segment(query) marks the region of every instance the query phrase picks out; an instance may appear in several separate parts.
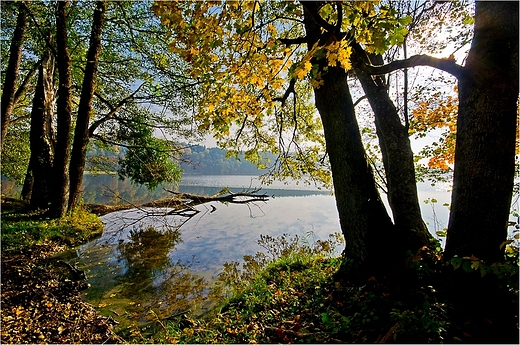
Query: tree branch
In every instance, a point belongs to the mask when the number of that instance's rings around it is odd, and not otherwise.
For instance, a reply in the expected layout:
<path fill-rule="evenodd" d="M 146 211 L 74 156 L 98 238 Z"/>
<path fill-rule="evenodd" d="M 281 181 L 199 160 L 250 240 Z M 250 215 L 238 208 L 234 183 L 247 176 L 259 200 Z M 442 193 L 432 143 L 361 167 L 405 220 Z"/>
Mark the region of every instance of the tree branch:
<path fill-rule="evenodd" d="M 341 3 L 339 3 L 335 6 L 337 7 L 338 17 L 337 22 L 335 26 L 335 33 L 338 37 L 341 33 L 341 29 L 343 17 L 343 8 Z"/>
<path fill-rule="evenodd" d="M 360 63 L 358 67 L 365 72 L 372 75 L 380 75 L 390 73 L 397 70 L 405 68 L 421 66 L 430 66 L 444 71 L 451 74 L 458 79 L 465 69 L 461 65 L 456 64 L 454 60 L 442 59 L 437 58 L 427 55 L 416 55 L 407 59 L 394 61 L 386 65 L 378 66 L 369 65 Z"/>
<path fill-rule="evenodd" d="M 308 2 L 302 2 L 303 7 L 307 9 L 310 15 L 313 17 L 314 21 L 329 33 L 335 33 L 335 26 L 331 24 L 321 17 L 318 12 L 319 10 L 316 5 L 316 3 L 312 4 Z"/>
<path fill-rule="evenodd" d="M 103 98 L 99 93 L 95 92 L 95 95 L 104 103 L 108 106 L 111 110 L 107 115 L 100 119 L 94 122 L 89 128 L 89 135 L 92 136 L 97 128 L 102 124 L 107 121 L 111 118 L 128 102 L 134 97 L 144 84 L 143 82 L 134 92 L 125 98 L 120 101 L 116 107 L 112 106 L 109 101 Z"/>
<path fill-rule="evenodd" d="M 41 58 L 33 67 L 28 73 L 16 91 L 14 97 L 13 104 L 17 104 L 20 99 L 22 95 L 25 91 L 30 81 L 36 74 L 41 63 Z"/>
<path fill-rule="evenodd" d="M 278 41 L 279 41 L 287 46 L 297 44 L 303 44 L 307 42 L 307 38 L 305 37 L 299 37 L 295 38 L 279 38 Z"/>
<path fill-rule="evenodd" d="M 257 194 L 260 190 L 259 188 L 251 191 L 250 192 L 246 191 L 235 193 L 228 191 L 226 195 L 203 196 L 187 193 L 178 192 L 163 188 L 164 190 L 177 196 L 178 198 L 183 199 L 192 200 L 186 205 L 197 205 L 208 202 L 212 201 L 216 201 L 229 203 L 242 204 L 258 201 L 268 201 L 269 196 L 265 194 Z M 236 199 L 240 197 L 244 197 L 245 199 Z"/>
<path fill-rule="evenodd" d="M 278 101 L 282 103 L 282 106 L 284 106 L 285 102 L 289 96 L 290 94 L 295 92 L 295 85 L 296 79 L 292 78 L 290 81 L 289 87 L 286 90 L 283 96 L 281 97 L 273 98 L 274 101 Z"/>

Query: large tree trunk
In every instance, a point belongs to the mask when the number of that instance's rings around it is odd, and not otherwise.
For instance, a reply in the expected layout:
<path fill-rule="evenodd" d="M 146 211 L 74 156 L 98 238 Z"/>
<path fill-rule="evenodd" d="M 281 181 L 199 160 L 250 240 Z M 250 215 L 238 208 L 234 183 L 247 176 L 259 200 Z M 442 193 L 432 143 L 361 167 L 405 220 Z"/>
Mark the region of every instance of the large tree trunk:
<path fill-rule="evenodd" d="M 87 54 L 87 60 L 79 105 L 70 164 L 70 179 L 69 210 L 73 209 L 79 200 L 81 194 L 81 190 L 82 181 L 86 159 L 86 153 L 89 140 L 89 127 L 90 115 L 92 108 L 92 101 L 96 85 L 97 69 L 97 65 L 101 48 L 101 39 L 104 16 L 107 4 L 105 1 L 97 1 L 96 8 L 93 19 L 89 50 Z"/>
<path fill-rule="evenodd" d="M 420 248 L 431 243 L 432 237 L 423 221 L 417 191 L 414 161 L 407 128 L 402 124 L 396 109 L 388 94 L 387 86 L 383 78 L 379 76 L 372 77 L 356 67 L 355 72 L 364 90 L 375 116 L 375 123 L 382 154 L 383 163 L 385 170 L 387 183 L 389 204 L 392 210 L 394 221 L 398 231 L 400 240 L 405 249 L 409 249 L 415 252 Z M 382 56 L 373 56 L 370 61 L 361 47 L 357 46 L 355 52 L 361 63 L 377 65 L 383 65 Z"/>
<path fill-rule="evenodd" d="M 459 78 L 459 104 L 452 199 L 445 255 L 448 260 L 455 255 L 462 256 L 475 256 L 488 262 L 503 260 L 503 248 L 501 244 L 506 240 L 508 215 L 510 210 L 514 175 L 515 146 L 518 91 L 518 6 L 518 2 L 476 2 L 475 33 L 463 74 Z"/>
<path fill-rule="evenodd" d="M 54 74 L 54 59 L 50 49 L 46 49 L 39 69 L 39 74 L 31 112 L 31 121 L 30 144 L 31 154 L 25 181 L 24 183 L 23 198 L 27 200 L 30 199 L 30 205 L 31 209 L 48 209 L 50 200 L 49 196 L 52 190 L 53 177 L 54 143 L 52 128 L 52 120 L 54 113 L 54 106 L 55 102 L 53 78 Z"/>
<path fill-rule="evenodd" d="M 325 71 L 326 64 L 324 60 L 312 61 L 319 64 L 322 75 L 323 85 L 315 90 L 315 101 L 322 120 L 329 159 L 331 166 L 335 195 L 342 231 L 345 238 L 345 259 L 351 260 L 357 264 L 371 266 L 376 264 L 379 259 L 381 266 L 390 262 L 390 250 L 394 249 L 389 242 L 393 229 L 393 225 L 379 195 L 371 168 L 367 161 L 349 89 L 345 70 L 339 67 L 330 67 Z M 324 38 L 320 27 L 313 18 L 318 13 L 311 8 L 314 4 L 306 3 L 305 10 L 305 24 L 308 47 L 312 47 L 315 43 Z"/>
<path fill-rule="evenodd" d="M 54 172 L 55 181 L 53 191 L 51 195 L 52 199 L 50 217 L 57 218 L 61 217 L 66 213 L 68 205 L 69 185 L 69 164 L 71 133 L 71 60 L 68 49 L 67 17 L 66 10 L 69 6 L 69 1 L 61 1 L 57 3 L 56 22 L 56 31 L 57 57 L 59 76 L 58 101 L 57 104 L 57 141 L 55 153 Z"/>
<path fill-rule="evenodd" d="M 18 5 L 18 12 L 17 23 L 13 35 L 10 48 L 9 59 L 2 91 L 1 104 L 1 126 L 0 149 L 0 153 L 3 146 L 4 140 L 7 133 L 10 118 L 15 104 L 16 82 L 21 61 L 22 55 L 22 47 L 28 23 L 27 16 L 26 5 L 21 1 Z"/>
<path fill-rule="evenodd" d="M 445 256 L 448 261 L 456 255 L 463 257 L 475 256 L 489 264 L 504 259 L 503 243 L 507 235 L 507 225 L 513 187 L 518 89 L 519 2 L 491 2 L 477 1 L 474 36 L 464 71 L 459 78 L 459 108 L 455 156 L 454 181 Z M 518 304 L 512 303 L 515 297 L 507 288 L 502 288 L 497 275 L 490 273 L 481 279 L 480 272 L 467 273 L 459 269 L 452 272 L 451 285 L 447 290 L 454 305 L 452 318 L 455 325 L 460 320 L 466 322 L 463 331 L 484 343 L 518 343 Z"/>

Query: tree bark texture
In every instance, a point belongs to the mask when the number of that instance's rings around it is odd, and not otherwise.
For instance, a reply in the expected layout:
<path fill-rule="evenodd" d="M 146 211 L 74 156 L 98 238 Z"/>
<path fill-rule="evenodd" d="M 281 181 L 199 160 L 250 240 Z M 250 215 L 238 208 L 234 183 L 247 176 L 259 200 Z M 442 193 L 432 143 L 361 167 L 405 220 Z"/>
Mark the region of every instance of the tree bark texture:
<path fill-rule="evenodd" d="M 24 184 L 24 199 L 30 198 L 30 209 L 47 209 L 49 206 L 49 196 L 52 190 L 53 177 L 54 147 L 54 137 L 52 125 L 52 119 L 54 115 L 54 108 L 55 102 L 53 76 L 54 76 L 54 58 L 49 49 L 45 49 L 39 71 L 37 85 L 32 105 L 31 118 L 30 144 L 31 154 L 25 181 Z"/>
<path fill-rule="evenodd" d="M 375 123 L 385 170 L 388 192 L 388 199 L 400 240 L 406 250 L 411 250 L 415 253 L 420 248 L 431 243 L 432 238 L 422 218 L 416 185 L 414 161 L 407 128 L 402 124 L 396 109 L 388 94 L 386 84 L 383 78 L 379 76 L 373 77 L 360 69 L 355 68 L 355 72 L 364 90 L 375 116 Z M 369 63 L 375 65 L 383 65 L 382 56 L 372 56 L 371 62 L 359 46 L 354 51 L 361 63 Z"/>
<path fill-rule="evenodd" d="M 55 153 L 54 170 L 55 184 L 51 196 L 52 200 L 50 216 L 54 218 L 60 218 L 66 213 L 68 205 L 69 185 L 69 164 L 71 132 L 71 60 L 68 48 L 67 16 L 66 11 L 69 7 L 69 1 L 59 1 L 57 5 L 56 20 L 56 35 L 57 57 L 59 76 L 58 101 L 57 104 L 57 143 Z"/>
<path fill-rule="evenodd" d="M 325 71 L 326 62 L 321 60 L 316 61 L 322 74 L 323 85 L 315 90 L 315 102 L 322 120 L 328 154 L 332 172 L 335 195 L 342 231 L 345 238 L 345 259 L 351 260 L 360 265 L 382 264 L 388 263 L 387 255 L 392 248 L 388 241 L 391 237 L 393 225 L 378 192 L 371 167 L 368 163 L 362 142 L 351 96 L 347 82 L 345 70 L 339 67 L 330 67 Z M 321 33 L 321 28 L 313 18 L 318 14 L 310 7 L 316 4 L 306 3 L 304 7 L 305 25 L 308 47 L 312 47 L 317 41 L 327 39 L 327 33 Z"/>
<path fill-rule="evenodd" d="M 89 140 L 89 124 L 92 107 L 92 101 L 94 94 L 96 84 L 99 56 L 101 49 L 101 38 L 105 12 L 107 4 L 105 1 L 97 1 L 93 20 L 87 59 L 79 104 L 70 163 L 70 177 L 69 210 L 73 209 L 81 197 L 81 189 L 82 181 L 86 159 L 86 153 Z"/>
<path fill-rule="evenodd" d="M 507 235 L 507 224 L 513 188 L 518 88 L 519 3 L 515 1 L 507 2 L 491 2 L 477 1 L 476 6 L 475 27 L 474 36 L 464 71 L 459 78 L 459 104 L 452 199 L 445 255 L 448 260 L 454 256 L 475 256 L 488 262 L 503 261 L 503 251 L 500 247 Z"/>
<path fill-rule="evenodd" d="M 7 132 L 11 116 L 15 103 L 16 84 L 22 56 L 22 48 L 28 24 L 28 19 L 25 2 L 18 2 L 18 14 L 16 26 L 11 43 L 9 54 L 9 59 L 2 91 L 1 104 L 1 132 L 0 153 L 2 148 Z"/>

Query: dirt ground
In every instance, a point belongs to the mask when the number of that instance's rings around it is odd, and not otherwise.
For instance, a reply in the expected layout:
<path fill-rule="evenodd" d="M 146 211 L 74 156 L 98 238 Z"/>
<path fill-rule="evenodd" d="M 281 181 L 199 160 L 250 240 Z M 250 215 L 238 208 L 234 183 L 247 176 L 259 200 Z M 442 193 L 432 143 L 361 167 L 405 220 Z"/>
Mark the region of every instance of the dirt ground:
<path fill-rule="evenodd" d="M 60 260 L 51 257 L 65 248 L 53 243 L 45 243 L 21 250 L 13 251 L 1 251 L 1 332 L 0 343 L 119 343 L 124 342 L 112 330 L 114 320 L 99 315 L 91 305 L 83 301 L 81 297 L 81 291 L 88 287 L 84 279 L 83 272 Z"/>

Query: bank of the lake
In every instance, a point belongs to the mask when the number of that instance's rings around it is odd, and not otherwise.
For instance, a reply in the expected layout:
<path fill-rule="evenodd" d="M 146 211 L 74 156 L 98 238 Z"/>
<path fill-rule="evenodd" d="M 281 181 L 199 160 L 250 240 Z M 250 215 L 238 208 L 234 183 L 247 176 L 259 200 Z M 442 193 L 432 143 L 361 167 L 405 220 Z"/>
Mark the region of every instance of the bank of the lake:
<path fill-rule="evenodd" d="M 39 219 L 38 214 L 24 212 L 25 204 L 19 200 L 9 199 L 2 196 L 2 205 L 1 298 L 1 326 L 0 343 L 113 343 L 123 341 L 112 331 L 113 321 L 99 314 L 93 306 L 83 300 L 81 292 L 88 287 L 83 272 L 63 261 L 56 259 L 56 255 L 95 236 L 99 236 L 103 228 L 102 224 L 97 217 L 81 210 L 60 220 Z"/>
<path fill-rule="evenodd" d="M 168 186 L 170 190 L 201 195 L 212 195 L 226 188 L 232 192 L 248 191 L 261 188 L 260 193 L 268 195 L 269 200 L 243 204 L 211 202 L 193 207 L 198 212 L 188 217 L 167 214 L 169 209 L 154 209 L 132 208 L 103 215 L 101 219 L 106 227 L 101 237 L 63 254 L 67 261 L 85 270 L 91 287 L 85 294 L 85 298 L 102 312 L 120 321 L 120 329 L 136 324 L 147 328 L 147 335 L 157 329 L 155 320 L 166 318 L 195 306 L 199 314 L 213 305 L 214 301 L 208 299 L 207 284 L 229 264 L 244 265 L 244 258 L 267 252 L 266 242 L 272 239 L 298 236 L 300 244 L 312 245 L 338 236 L 339 224 L 334 198 L 329 191 L 292 181 L 278 182 L 267 186 L 261 185 L 258 177 L 239 175 L 212 175 L 208 176 L 186 176 L 179 186 Z M 171 193 L 161 189 L 147 195 L 112 176 L 85 177 L 85 196 L 89 203 L 102 201 L 122 205 L 137 204 L 161 197 L 172 197 Z M 427 189 L 428 197 L 435 197 L 441 202 L 449 193 Z M 334 255 L 341 253 L 344 245 L 335 243 Z M 432 204 L 425 205 L 426 211 L 431 210 Z M 182 293 L 176 293 L 181 285 Z"/>
<path fill-rule="evenodd" d="M 385 277 L 366 277 L 365 281 L 350 280 L 348 275 L 338 280 L 335 274 L 341 261 L 332 254 L 334 245 L 312 245 L 288 238 L 265 238 L 264 245 L 269 255 L 249 257 L 245 270 L 238 271 L 234 265 L 227 265 L 219 279 L 227 290 L 212 290 L 213 294 L 227 295 L 216 310 L 199 318 L 189 309 L 180 310 L 166 317 L 159 317 L 152 306 L 147 312 L 156 319 L 154 327 L 131 324 L 119 333 L 123 340 L 111 332 L 112 317 L 100 317 L 92 307 L 78 299 L 80 281 L 75 276 L 81 273 L 63 260 L 59 266 L 55 257 L 49 261 L 49 253 L 61 251 L 63 247 L 40 251 L 33 246 L 24 249 L 27 260 L 18 261 L 14 255 L 5 256 L 2 250 L 2 343 L 93 343 L 98 342 L 153 343 L 231 343 L 302 342 L 306 343 L 329 342 L 341 343 L 378 342 L 423 343 L 460 342 L 464 343 L 489 342 L 488 330 L 495 327 L 492 323 L 482 324 L 482 320 L 458 318 L 445 294 L 445 288 L 449 282 L 449 275 L 437 256 L 424 254 L 411 260 L 410 270 Z M 518 342 L 518 319 L 505 320 L 500 337 L 491 340 L 511 343 Z M 146 258 L 143 252 L 130 246 L 128 252 L 134 257 Z M 504 292 L 515 298 L 515 292 L 506 285 Z M 165 239 L 152 232 L 151 239 Z M 140 294 L 138 285 L 133 284 L 134 293 Z M 171 242 L 178 239 L 172 234 Z M 277 260 L 264 260 L 272 256 Z M 46 247 L 41 242 L 37 247 Z M 113 299 L 119 298 L 115 292 Z"/>

